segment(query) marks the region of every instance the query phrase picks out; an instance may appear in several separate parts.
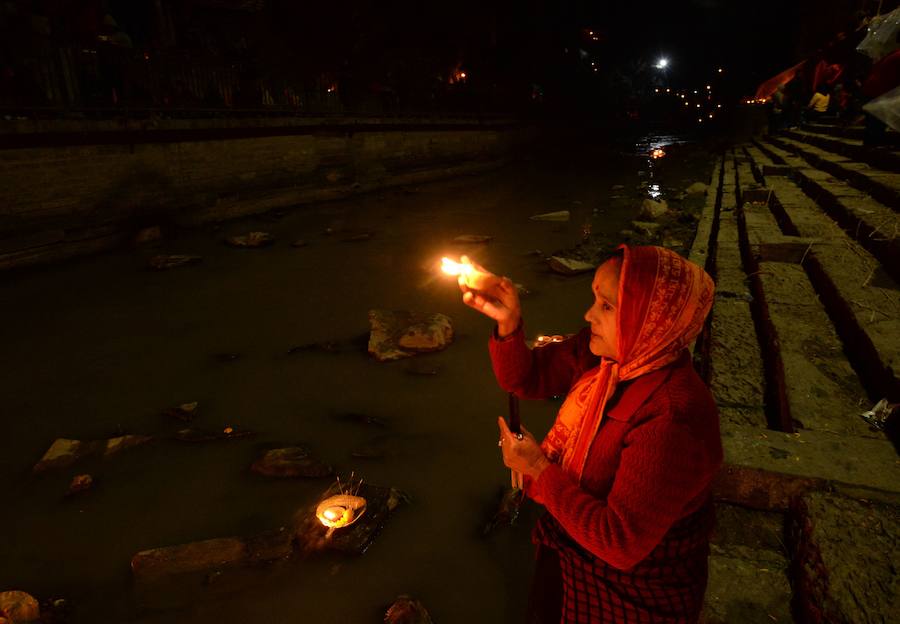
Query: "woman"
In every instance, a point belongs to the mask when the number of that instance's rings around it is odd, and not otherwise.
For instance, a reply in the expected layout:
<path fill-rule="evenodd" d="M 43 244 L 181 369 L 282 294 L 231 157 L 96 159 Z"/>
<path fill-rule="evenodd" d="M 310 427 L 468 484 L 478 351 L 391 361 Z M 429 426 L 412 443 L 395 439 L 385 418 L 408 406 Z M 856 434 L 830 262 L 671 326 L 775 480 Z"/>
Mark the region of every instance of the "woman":
<path fill-rule="evenodd" d="M 514 285 L 506 278 L 486 281 L 485 290 L 471 290 L 465 277 L 460 279 L 464 302 L 498 322 L 489 347 L 498 384 L 523 398 L 540 399 L 567 394 L 552 428 L 541 445 L 523 428 L 521 437 L 511 433 L 502 417 L 498 419 L 504 464 L 524 475 L 525 493 L 548 510 L 537 524 L 533 536 L 539 551 L 530 609 L 531 622 L 695 622 L 700 614 L 707 578 L 708 541 L 712 523 L 711 482 L 722 461 L 717 409 L 710 393 L 692 367 L 688 346 L 700 331 L 713 301 L 714 283 L 702 269 L 665 248 L 624 246 L 596 271 L 592 286 L 596 300 L 584 316 L 590 325 L 570 339 L 529 350 L 525 345 L 520 306 Z"/>

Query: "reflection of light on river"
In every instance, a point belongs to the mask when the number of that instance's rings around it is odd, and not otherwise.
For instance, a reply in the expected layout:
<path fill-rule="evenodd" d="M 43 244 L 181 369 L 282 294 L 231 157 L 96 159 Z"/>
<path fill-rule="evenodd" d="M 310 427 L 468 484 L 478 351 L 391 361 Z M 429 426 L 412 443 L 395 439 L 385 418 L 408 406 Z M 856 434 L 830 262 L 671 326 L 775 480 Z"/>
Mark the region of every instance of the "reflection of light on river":
<path fill-rule="evenodd" d="M 658 199 L 662 195 L 661 188 L 659 184 L 653 183 L 648 186 L 648 193 L 650 197 L 654 199 Z"/>

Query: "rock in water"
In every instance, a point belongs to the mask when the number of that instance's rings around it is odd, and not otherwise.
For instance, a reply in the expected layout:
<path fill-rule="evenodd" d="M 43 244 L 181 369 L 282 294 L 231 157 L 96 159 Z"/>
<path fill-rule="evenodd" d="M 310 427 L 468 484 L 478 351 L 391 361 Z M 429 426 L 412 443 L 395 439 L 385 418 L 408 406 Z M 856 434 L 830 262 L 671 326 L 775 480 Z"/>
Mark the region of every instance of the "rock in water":
<path fill-rule="evenodd" d="M 21 622 L 32 622 L 40 619 L 40 609 L 38 601 L 31 595 L 23 591 L 6 591 L 0 593 L 0 614 L 10 620 L 12 624 L 17 624 Z"/>
<path fill-rule="evenodd" d="M 664 215 L 668 212 L 668 206 L 666 201 L 647 198 L 643 200 L 640 212 L 640 218 L 656 219 Z"/>
<path fill-rule="evenodd" d="M 87 491 L 93 486 L 93 477 L 89 474 L 84 474 L 80 475 L 76 475 L 72 480 L 67 491 L 66 495 L 70 496 Z"/>
<path fill-rule="evenodd" d="M 385 615 L 384 620 L 385 624 L 434 624 L 423 604 L 419 601 L 407 595 L 400 595 L 388 609 Z"/>
<path fill-rule="evenodd" d="M 570 213 L 567 209 L 562 211 L 559 211 L 534 215 L 529 219 L 537 221 L 570 221 Z"/>
<path fill-rule="evenodd" d="M 235 439 L 249 437 L 255 435 L 253 431 L 236 429 L 229 425 L 220 431 L 216 430 L 201 430 L 189 428 L 183 429 L 178 431 L 174 434 L 173 438 L 179 441 L 192 443 Z"/>
<path fill-rule="evenodd" d="M 656 235 L 660 227 L 660 224 L 654 222 L 640 221 L 633 221 L 632 224 L 635 230 L 646 236 L 652 237 Z"/>
<path fill-rule="evenodd" d="M 231 246 L 235 247 L 252 248 L 257 248 L 267 246 L 273 244 L 275 240 L 274 236 L 267 232 L 253 231 L 245 235 L 235 236 L 226 238 L 226 243 Z"/>
<path fill-rule="evenodd" d="M 167 409 L 163 412 L 164 416 L 177 419 L 183 422 L 190 422 L 196 417 L 197 413 L 198 402 L 189 402 Z"/>
<path fill-rule="evenodd" d="M 391 361 L 413 356 L 418 353 L 438 351 L 446 348 L 453 341 L 453 330 L 451 318 L 439 313 L 425 314 L 406 311 L 369 310 L 370 333 L 368 351 L 379 361 Z"/>
<path fill-rule="evenodd" d="M 297 546 L 303 553 L 311 553 L 323 550 L 333 550 L 347 554 L 358 555 L 363 554 L 382 530 L 389 516 L 407 497 L 397 490 L 366 483 L 362 483 L 347 492 L 366 499 L 366 512 L 352 525 L 330 531 L 316 518 L 317 503 L 309 507 L 298 510 L 294 517 L 293 528 Z M 333 484 L 321 495 L 320 502 L 340 492 L 337 484 Z"/>
<path fill-rule="evenodd" d="M 479 244 L 486 243 L 490 242 L 493 238 L 492 236 L 484 235 L 471 235 L 461 235 L 454 238 L 453 241 L 455 243 L 468 244 Z"/>
<path fill-rule="evenodd" d="M 441 350 L 446 345 L 447 339 L 446 330 L 450 329 L 452 337 L 452 330 L 449 326 L 439 322 L 413 324 L 408 327 L 399 338 L 398 343 L 401 348 L 407 350 L 417 352 L 429 352 Z"/>
<path fill-rule="evenodd" d="M 153 269 L 161 271 L 198 263 L 202 260 L 202 256 L 188 255 L 158 255 L 151 258 L 148 262 L 148 266 Z"/>
<path fill-rule="evenodd" d="M 161 227 L 157 226 L 152 226 L 141 229 L 137 232 L 134 238 L 135 244 L 139 245 L 160 240 L 162 237 Z"/>
<path fill-rule="evenodd" d="M 309 450 L 303 447 L 288 447 L 269 450 L 251 465 L 251 471 L 267 477 L 286 478 L 304 477 L 309 478 L 318 478 L 331 475 L 333 471 L 331 467 L 310 454 Z"/>
<path fill-rule="evenodd" d="M 156 580 L 168 576 L 203 572 L 223 567 L 277 560 L 289 557 L 292 553 L 291 532 L 282 528 L 247 538 L 235 537 L 217 538 L 184 544 L 141 551 L 132 558 L 131 567 L 134 578 L 140 582 Z"/>
<path fill-rule="evenodd" d="M 106 440 L 86 441 L 62 438 L 55 440 L 39 462 L 32 468 L 36 473 L 45 471 L 53 468 L 69 466 L 83 457 L 93 454 L 100 454 L 107 457 L 127 448 L 140 445 L 153 440 L 152 436 L 132 435 L 125 435 Z"/>
<path fill-rule="evenodd" d="M 553 256 L 548 259 L 549 266 L 552 270 L 563 275 L 575 275 L 595 270 L 596 267 L 592 264 L 586 263 L 582 261 L 558 256 Z"/>
<path fill-rule="evenodd" d="M 701 182 L 695 182 L 688 187 L 685 192 L 689 195 L 696 194 L 706 194 L 708 186 Z"/>

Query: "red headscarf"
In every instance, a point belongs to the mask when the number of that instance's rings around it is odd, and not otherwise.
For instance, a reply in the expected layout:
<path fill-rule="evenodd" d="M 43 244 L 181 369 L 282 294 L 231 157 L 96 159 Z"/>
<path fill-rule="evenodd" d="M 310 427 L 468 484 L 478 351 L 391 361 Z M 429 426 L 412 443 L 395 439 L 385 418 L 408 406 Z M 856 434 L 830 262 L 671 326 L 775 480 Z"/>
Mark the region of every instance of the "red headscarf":
<path fill-rule="evenodd" d="M 600 365 L 585 373 L 570 391 L 558 414 L 555 424 L 541 445 L 551 461 L 559 461 L 565 471 L 580 479 L 592 442 L 597 434 L 607 401 L 614 393 L 618 382 L 632 379 L 671 364 L 700 332 L 713 301 L 714 282 L 703 269 L 665 248 L 648 246 L 631 248 L 622 244 L 623 260 L 619 279 L 616 324 L 618 343 L 616 359 L 603 358 Z"/>

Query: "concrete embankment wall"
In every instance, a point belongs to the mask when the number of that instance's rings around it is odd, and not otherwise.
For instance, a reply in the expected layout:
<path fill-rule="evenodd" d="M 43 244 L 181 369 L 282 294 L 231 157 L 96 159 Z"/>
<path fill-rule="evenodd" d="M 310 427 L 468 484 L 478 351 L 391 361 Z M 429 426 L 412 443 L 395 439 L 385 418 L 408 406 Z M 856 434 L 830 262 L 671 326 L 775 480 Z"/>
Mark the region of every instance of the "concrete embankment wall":
<path fill-rule="evenodd" d="M 307 202 L 335 199 L 383 187 L 421 182 L 496 167 L 535 134 L 528 126 L 510 121 L 326 119 L 235 119 L 217 120 L 0 122 L 0 269 L 44 263 L 112 248 L 129 242 L 140 228 L 153 225 L 182 226 L 228 219 Z"/>

